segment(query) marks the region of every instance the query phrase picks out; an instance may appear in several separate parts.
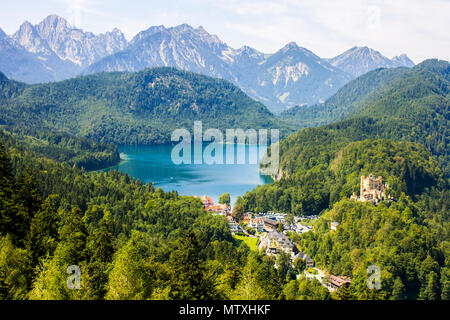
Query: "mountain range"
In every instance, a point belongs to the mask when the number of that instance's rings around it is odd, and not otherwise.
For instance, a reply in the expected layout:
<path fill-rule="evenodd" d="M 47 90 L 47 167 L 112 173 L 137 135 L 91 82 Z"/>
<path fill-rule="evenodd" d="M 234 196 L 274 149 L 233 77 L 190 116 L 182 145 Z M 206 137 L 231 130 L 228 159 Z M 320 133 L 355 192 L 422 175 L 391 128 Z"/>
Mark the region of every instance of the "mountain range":
<path fill-rule="evenodd" d="M 377 68 L 389 68 L 402 66 L 409 67 L 413 67 L 415 63 L 404 54 L 389 59 L 381 54 L 379 51 L 363 46 L 365 47 L 354 47 L 343 53 L 333 58 L 326 60 L 332 65 L 354 76 L 355 78 Z"/>
<path fill-rule="evenodd" d="M 66 79 L 82 74 L 88 74 L 105 71 L 139 71 L 149 67 L 168 66 L 225 79 L 237 85 L 250 96 L 266 105 L 271 111 L 278 112 L 286 107 L 305 104 L 310 105 L 322 102 L 350 80 L 368 71 L 381 67 L 414 66 L 413 62 L 405 55 L 388 59 L 377 51 L 366 47 L 355 47 L 334 58 L 324 60 L 309 50 L 291 42 L 273 54 L 266 54 L 248 46 L 234 49 L 201 27 L 195 28 L 185 24 L 174 27 L 153 26 L 139 33 L 128 42 L 121 31 L 117 29 L 97 35 L 72 26 L 64 19 L 55 15 L 50 15 L 37 25 L 25 21 L 16 32 L 8 37 L 0 28 L 0 71 L 10 78 L 28 83 L 48 82 Z"/>

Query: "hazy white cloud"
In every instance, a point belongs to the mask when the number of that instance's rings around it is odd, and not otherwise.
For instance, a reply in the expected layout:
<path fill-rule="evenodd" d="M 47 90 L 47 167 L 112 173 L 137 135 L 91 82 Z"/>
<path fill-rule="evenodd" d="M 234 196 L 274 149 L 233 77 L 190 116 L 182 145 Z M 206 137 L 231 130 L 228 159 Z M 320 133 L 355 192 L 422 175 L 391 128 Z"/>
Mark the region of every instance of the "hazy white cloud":
<path fill-rule="evenodd" d="M 255 0 L 240 1 L 238 0 L 227 0 L 205 1 L 200 0 L 201 3 L 210 4 L 214 5 L 222 9 L 240 16 L 261 16 L 274 15 L 285 14 L 289 10 L 289 6 L 285 3 L 281 1 Z"/>
<path fill-rule="evenodd" d="M 321 56 L 331 57 L 355 45 L 365 45 L 375 48 L 389 57 L 403 53 L 407 53 L 415 62 L 419 62 L 427 58 L 436 57 L 448 60 L 450 49 L 449 21 L 450 1 L 435 0 L 427 1 L 411 0 L 381 1 L 345 0 L 341 1 L 286 0 L 278 2 L 280 14 L 270 14 L 256 21 L 243 20 L 236 22 L 230 20 L 225 26 L 231 30 L 248 35 L 249 43 L 253 43 L 265 52 L 272 52 L 278 49 L 287 42 L 294 41 L 310 49 Z M 236 1 L 232 1 L 229 9 L 238 12 Z"/>

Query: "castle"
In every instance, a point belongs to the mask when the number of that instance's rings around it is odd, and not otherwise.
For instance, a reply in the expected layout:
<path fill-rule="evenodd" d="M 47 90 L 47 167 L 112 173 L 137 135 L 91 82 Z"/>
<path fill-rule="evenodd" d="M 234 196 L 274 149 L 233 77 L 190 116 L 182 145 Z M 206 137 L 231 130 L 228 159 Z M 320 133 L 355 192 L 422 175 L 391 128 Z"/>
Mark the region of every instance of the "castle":
<path fill-rule="evenodd" d="M 351 199 L 363 202 L 369 201 L 377 205 L 379 201 L 391 198 L 386 194 L 389 189 L 389 184 L 383 184 L 382 180 L 382 176 L 378 176 L 376 179 L 371 173 L 368 177 L 362 175 L 360 185 L 360 196 L 358 197 L 354 191 L 353 195 L 349 198 Z"/>

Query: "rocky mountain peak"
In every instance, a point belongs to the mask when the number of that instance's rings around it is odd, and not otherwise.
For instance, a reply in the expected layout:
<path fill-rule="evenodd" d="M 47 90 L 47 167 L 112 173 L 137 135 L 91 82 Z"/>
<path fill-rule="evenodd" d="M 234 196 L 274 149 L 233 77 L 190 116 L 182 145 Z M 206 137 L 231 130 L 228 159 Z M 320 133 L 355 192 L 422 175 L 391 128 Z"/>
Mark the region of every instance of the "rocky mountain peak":
<path fill-rule="evenodd" d="M 243 46 L 237 50 L 236 49 L 236 54 L 243 55 L 258 57 L 259 56 L 263 56 L 264 54 L 253 48 L 249 46 L 245 45 Z"/>
<path fill-rule="evenodd" d="M 403 53 L 398 56 L 394 56 L 391 60 L 398 66 L 412 67 L 415 65 L 413 61 L 405 54 Z"/>
<path fill-rule="evenodd" d="M 366 46 L 356 46 L 335 57 L 328 60 L 332 65 L 341 69 L 355 77 L 357 77 L 361 75 L 377 68 L 383 68 L 394 67 L 399 66 L 404 64 L 394 59 L 392 60 L 388 58 L 383 55 L 378 51 L 373 49 Z"/>
<path fill-rule="evenodd" d="M 300 48 L 297 44 L 296 42 L 290 42 L 284 46 L 280 51 L 285 52 L 292 50 L 298 49 Z"/>
<path fill-rule="evenodd" d="M 39 24 L 39 25 L 54 29 L 59 28 L 72 28 L 67 20 L 57 15 L 53 14 L 48 16 Z"/>
<path fill-rule="evenodd" d="M 31 23 L 27 21 L 26 21 L 20 26 L 18 31 L 12 35 L 12 38 L 19 42 L 20 43 L 28 40 L 31 38 L 39 38 L 39 34 Z"/>

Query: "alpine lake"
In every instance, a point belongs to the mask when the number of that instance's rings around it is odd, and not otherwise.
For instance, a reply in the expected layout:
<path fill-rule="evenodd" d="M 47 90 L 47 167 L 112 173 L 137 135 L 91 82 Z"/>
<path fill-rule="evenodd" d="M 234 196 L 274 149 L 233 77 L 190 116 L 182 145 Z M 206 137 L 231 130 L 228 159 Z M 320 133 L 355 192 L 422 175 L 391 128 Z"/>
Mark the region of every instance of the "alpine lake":
<path fill-rule="evenodd" d="M 257 186 L 274 182 L 270 176 L 260 174 L 258 163 L 268 146 L 250 145 L 246 144 L 240 145 L 220 145 L 223 149 L 223 159 L 222 163 L 216 163 L 208 164 L 205 155 L 215 156 L 215 152 L 209 153 L 210 149 L 205 153 L 208 144 L 204 144 L 199 148 L 195 148 L 192 144 L 190 161 L 186 163 L 176 164 L 177 161 L 173 161 L 172 152 L 174 146 L 170 145 L 136 146 L 119 146 L 121 160 L 119 164 L 108 168 L 103 171 L 115 169 L 128 174 L 133 177 L 139 179 L 144 183 L 151 183 L 157 188 L 161 188 L 165 191 L 175 190 L 181 195 L 203 196 L 208 194 L 216 204 L 221 194 L 226 192 L 230 193 L 232 204 L 238 195 L 242 196 Z M 226 162 L 234 155 L 234 160 L 231 165 Z M 245 161 L 237 161 L 245 157 Z"/>

